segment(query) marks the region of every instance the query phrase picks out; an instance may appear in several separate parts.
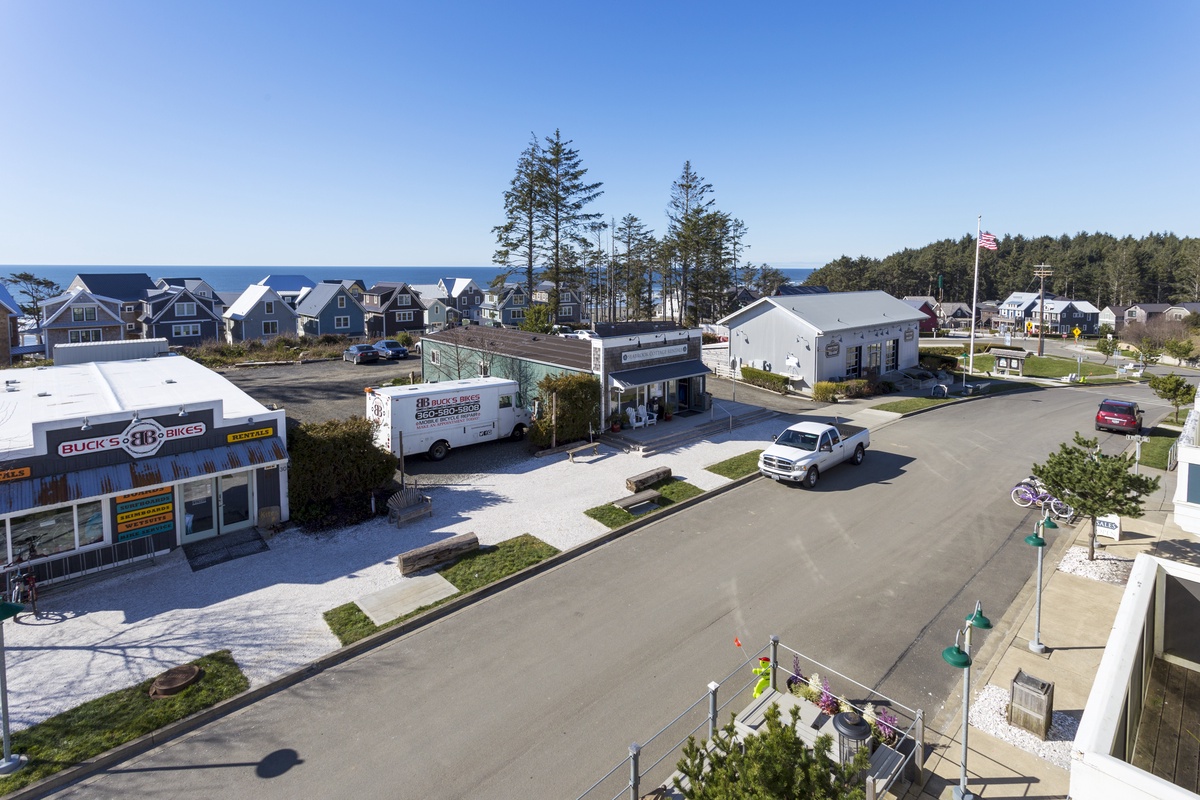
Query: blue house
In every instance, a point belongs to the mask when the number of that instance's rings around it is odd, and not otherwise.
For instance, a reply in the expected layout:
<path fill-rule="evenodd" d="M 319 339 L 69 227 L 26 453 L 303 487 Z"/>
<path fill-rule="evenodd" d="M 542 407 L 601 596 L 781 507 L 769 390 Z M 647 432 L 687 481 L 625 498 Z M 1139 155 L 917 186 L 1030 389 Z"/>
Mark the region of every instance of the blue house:
<path fill-rule="evenodd" d="M 315 337 L 324 334 L 336 334 L 354 337 L 366 336 L 365 308 L 343 283 L 321 283 L 306 293 L 297 305 L 297 334 Z"/>
<path fill-rule="evenodd" d="M 216 340 L 222 336 L 224 329 L 221 315 L 216 311 L 214 298 L 197 296 L 187 289 L 171 286 L 167 288 L 151 291 L 143 302 L 144 311 L 141 317 L 144 338 L 165 338 L 169 345 L 197 345 L 203 341 Z"/>
<path fill-rule="evenodd" d="M 294 335 L 297 330 L 297 314 L 270 286 L 257 284 L 249 287 L 224 311 L 225 335 L 229 343 L 254 340 L 265 342 L 281 335 Z"/>
<path fill-rule="evenodd" d="M 529 305 L 528 296 L 522 284 L 507 284 L 502 289 L 486 291 L 480 310 L 480 323 L 487 325 L 506 327 L 518 327 L 524 319 Z"/>

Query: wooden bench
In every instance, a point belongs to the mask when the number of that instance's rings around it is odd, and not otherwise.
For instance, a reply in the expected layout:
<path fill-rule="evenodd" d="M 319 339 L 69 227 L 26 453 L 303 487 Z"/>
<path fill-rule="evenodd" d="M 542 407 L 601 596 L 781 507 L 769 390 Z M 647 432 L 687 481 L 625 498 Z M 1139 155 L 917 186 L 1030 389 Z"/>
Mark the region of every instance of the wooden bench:
<path fill-rule="evenodd" d="M 662 498 L 661 493 L 655 490 L 645 490 L 612 502 L 613 505 L 624 510 L 644 503 L 656 501 Z"/>
<path fill-rule="evenodd" d="M 399 525 L 403 522 L 426 515 L 432 516 L 432 502 L 430 497 L 421 493 L 415 485 L 398 491 L 390 497 L 387 502 L 389 524 Z"/>
<path fill-rule="evenodd" d="M 791 708 L 799 708 L 800 712 L 796 726 L 796 736 L 810 748 L 814 747 L 817 739 L 823 732 L 832 734 L 831 717 L 824 716 L 817 705 L 794 695 L 773 690 L 768 690 L 734 718 L 735 729 L 743 736 L 756 734 L 764 724 L 766 712 L 772 705 L 779 705 L 780 717 L 785 724 L 790 722 Z M 819 721 L 821 727 L 815 727 Z"/>
<path fill-rule="evenodd" d="M 635 476 L 626 479 L 626 487 L 631 492 L 640 492 L 649 486 L 662 480 L 672 477 L 672 473 L 670 468 L 664 466 L 655 468 Z"/>
<path fill-rule="evenodd" d="M 569 461 L 573 463 L 575 455 L 587 450 L 591 449 L 593 455 L 598 455 L 599 442 L 592 442 L 572 448 L 566 451 Z"/>
<path fill-rule="evenodd" d="M 899 773 L 905 762 L 905 757 L 898 751 L 886 745 L 878 745 L 870 757 L 870 764 L 866 775 L 867 795 L 868 800 L 880 797 Z"/>
<path fill-rule="evenodd" d="M 478 549 L 478 540 L 475 533 L 466 533 L 402 553 L 398 556 L 397 563 L 402 575 L 407 575 L 457 558 Z"/>

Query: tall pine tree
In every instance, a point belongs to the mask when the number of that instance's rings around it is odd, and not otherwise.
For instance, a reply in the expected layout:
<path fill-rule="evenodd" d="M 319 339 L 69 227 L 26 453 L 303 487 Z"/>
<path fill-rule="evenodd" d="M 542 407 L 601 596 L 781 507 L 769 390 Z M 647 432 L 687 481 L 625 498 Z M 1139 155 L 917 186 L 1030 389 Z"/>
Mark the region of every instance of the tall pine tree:
<path fill-rule="evenodd" d="M 541 230 L 539 220 L 539 210 L 543 201 L 545 183 L 544 166 L 541 149 L 536 135 L 532 134 L 530 144 L 521 154 L 510 187 L 504 194 L 505 223 L 493 228 L 499 247 L 493 257 L 494 262 L 506 268 L 508 276 L 517 268 L 524 269 L 527 293 L 532 296 L 535 283 L 535 268 L 541 249 Z"/>
<path fill-rule="evenodd" d="M 603 193 L 600 182 L 590 184 L 583 182 L 588 170 L 583 167 L 578 151 L 570 147 L 572 141 L 562 139 L 560 130 L 556 129 L 554 136 L 546 137 L 541 159 L 545 181 L 545 191 L 538 210 L 542 236 L 548 259 L 546 276 L 552 285 L 550 296 L 551 320 L 557 320 L 560 294 L 566 271 L 576 267 L 578 259 L 571 259 L 585 240 L 584 235 L 590 222 L 601 219 L 602 215 L 585 211 L 586 207 Z"/>

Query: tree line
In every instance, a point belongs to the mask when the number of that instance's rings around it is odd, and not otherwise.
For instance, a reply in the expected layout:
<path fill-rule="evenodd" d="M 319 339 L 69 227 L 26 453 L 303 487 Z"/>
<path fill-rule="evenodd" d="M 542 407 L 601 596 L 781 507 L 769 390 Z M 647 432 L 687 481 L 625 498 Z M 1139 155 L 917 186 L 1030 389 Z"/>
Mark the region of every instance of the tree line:
<path fill-rule="evenodd" d="M 540 280 L 549 282 L 549 321 L 556 319 L 560 293 L 569 288 L 583 297 L 594 321 L 650 319 L 661 314 L 686 325 L 713 320 L 734 309 L 733 290 L 746 286 L 768 294 L 787 280 L 781 272 L 766 265 L 738 264 L 745 251 L 746 224 L 731 214 L 714 208 L 713 187 L 685 160 L 679 177 L 672 183 L 668 194 L 666 231 L 659 235 L 634 213 L 606 219 L 591 206 L 603 193 L 601 182 L 589 182 L 579 152 L 557 131 L 541 140 L 535 134 L 519 156 L 514 176 L 503 196 L 504 221 L 493 229 L 498 246 L 492 260 L 504 269 L 493 284 L 493 289 L 515 278 L 531 292 Z"/>
<path fill-rule="evenodd" d="M 1139 303 L 1200 302 L 1200 238 L 1181 238 L 1172 233 L 1150 233 L 1138 239 L 1128 235 L 1120 239 L 1109 234 L 1080 232 L 1073 236 L 1027 238 L 1021 235 L 997 237 L 998 250 L 980 250 L 979 273 L 979 299 L 1002 300 L 1013 292 L 1039 291 L 1039 280 L 1033 275 L 1036 265 L 1047 265 L 1054 271 L 1046 281 L 1045 290 L 1060 296 L 1092 303 L 1098 308 Z M 908 295 L 932 296 L 946 302 L 972 302 L 976 241 L 971 234 L 957 240 L 945 239 L 917 249 L 905 249 L 881 259 L 843 256 L 811 274 L 805 283 L 826 286 L 832 291 L 882 290 L 899 298 Z"/>

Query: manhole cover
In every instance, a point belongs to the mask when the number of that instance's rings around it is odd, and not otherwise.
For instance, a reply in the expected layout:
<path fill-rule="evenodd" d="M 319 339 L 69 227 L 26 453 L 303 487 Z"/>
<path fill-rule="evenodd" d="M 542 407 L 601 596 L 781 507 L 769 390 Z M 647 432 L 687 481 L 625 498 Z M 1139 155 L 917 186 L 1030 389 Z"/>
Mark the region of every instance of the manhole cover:
<path fill-rule="evenodd" d="M 158 699 L 176 694 L 197 681 L 202 677 L 202 670 L 196 665 L 184 665 L 171 668 L 155 679 L 149 692 L 149 696 L 153 699 Z"/>

